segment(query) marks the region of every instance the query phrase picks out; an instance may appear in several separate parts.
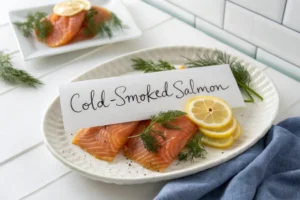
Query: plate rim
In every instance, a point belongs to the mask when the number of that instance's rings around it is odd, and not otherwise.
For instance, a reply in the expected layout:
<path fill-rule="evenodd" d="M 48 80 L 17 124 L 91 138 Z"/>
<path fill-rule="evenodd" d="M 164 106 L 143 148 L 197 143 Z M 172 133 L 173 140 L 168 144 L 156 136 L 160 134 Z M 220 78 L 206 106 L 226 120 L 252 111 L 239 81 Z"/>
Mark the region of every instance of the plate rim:
<path fill-rule="evenodd" d="M 18 35 L 17 32 L 18 31 L 14 25 L 12 19 L 12 15 L 19 12 L 23 12 L 25 11 L 29 12 L 36 9 L 41 9 L 53 6 L 56 4 L 46 4 L 39 6 L 34 6 L 26 8 L 11 10 L 8 13 L 9 23 L 19 50 L 24 61 L 33 60 L 33 59 L 42 58 L 68 53 L 80 50 L 96 47 L 98 47 L 115 43 L 129 40 L 134 39 L 139 37 L 143 34 L 142 33 L 141 29 L 137 26 L 136 20 L 134 19 L 132 15 L 122 1 L 118 0 L 112 0 L 115 1 L 114 3 L 120 4 L 126 11 L 130 19 L 133 23 L 134 27 L 133 28 L 135 31 L 129 35 L 128 36 L 127 38 L 117 39 L 113 41 L 111 40 L 107 41 L 109 42 L 101 43 L 101 38 L 99 38 L 91 44 L 87 45 L 82 44 L 81 46 L 74 47 L 61 51 L 56 51 L 48 53 L 41 54 L 39 55 L 35 55 L 36 52 L 40 52 L 38 50 L 33 53 L 26 54 L 24 48 L 22 48 L 22 45 Z M 55 49 L 54 48 L 48 47 L 47 45 L 47 48 L 51 49 Z M 68 46 L 68 44 L 67 44 L 63 46 Z M 86 41 L 82 41 L 80 42 L 84 42 Z"/>
<path fill-rule="evenodd" d="M 194 174 L 219 165 L 243 153 L 257 143 L 260 139 L 264 137 L 272 125 L 276 118 L 278 113 L 280 104 L 280 100 L 278 90 L 272 79 L 267 74 L 263 72 L 264 70 L 260 69 L 250 62 L 246 61 L 245 59 L 235 55 L 234 53 L 228 53 L 235 58 L 236 58 L 242 61 L 246 64 L 253 66 L 267 77 L 268 79 L 275 89 L 275 97 L 277 100 L 276 109 L 274 114 L 270 120 L 270 124 L 262 130 L 262 134 L 250 143 L 239 150 L 224 157 L 216 161 L 210 163 L 200 169 L 196 166 L 188 170 L 184 169 L 179 170 L 174 172 L 170 172 L 167 174 L 161 173 L 160 177 L 138 177 L 133 179 L 124 177 L 120 178 L 114 178 L 92 173 L 82 169 L 60 156 L 49 143 L 46 136 L 45 126 L 46 120 L 45 120 L 48 113 L 52 107 L 54 103 L 59 100 L 60 95 L 57 95 L 48 107 L 44 113 L 42 120 L 41 128 L 42 130 L 44 143 L 47 148 L 52 154 L 53 156 L 66 166 L 70 168 L 74 171 L 79 173 L 94 180 L 121 185 L 125 185 L 126 184 L 130 185 L 134 184 L 156 182 L 164 180 L 169 180 L 186 176 Z M 182 45 L 174 45 L 170 46 L 163 46 L 151 47 L 138 50 L 117 56 L 99 64 L 92 68 L 84 72 L 69 82 L 74 82 L 91 71 L 104 65 L 108 63 L 121 58 L 139 53 L 145 52 L 153 50 L 164 49 L 175 49 L 173 48 L 187 49 L 192 48 L 213 51 L 219 48 L 214 48 L 202 46 Z"/>

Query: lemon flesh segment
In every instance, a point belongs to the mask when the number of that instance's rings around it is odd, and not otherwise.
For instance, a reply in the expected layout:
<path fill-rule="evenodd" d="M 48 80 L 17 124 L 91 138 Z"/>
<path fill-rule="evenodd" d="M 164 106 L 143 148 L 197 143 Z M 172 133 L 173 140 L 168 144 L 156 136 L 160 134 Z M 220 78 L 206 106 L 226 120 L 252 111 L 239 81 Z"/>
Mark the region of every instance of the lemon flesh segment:
<path fill-rule="evenodd" d="M 72 0 L 72 2 L 76 2 L 80 3 L 85 7 L 82 9 L 86 10 L 90 10 L 91 8 L 91 3 L 87 0 Z"/>
<path fill-rule="evenodd" d="M 62 2 L 57 4 L 56 4 L 53 9 L 53 12 L 58 15 L 61 16 L 72 16 L 80 12 L 84 9 L 84 5 L 78 2 Z"/>
<path fill-rule="evenodd" d="M 206 145 L 217 148 L 226 148 L 230 146 L 234 143 L 234 140 L 232 136 L 230 136 L 226 138 L 212 138 L 205 136 L 204 135 L 201 139 L 201 142 Z"/>
<path fill-rule="evenodd" d="M 218 128 L 222 128 L 228 125 L 232 120 L 232 111 L 230 107 L 226 102 L 219 98 L 210 96 L 198 96 L 196 97 L 192 97 L 189 101 L 186 108 L 189 118 L 195 123 L 199 126 L 205 128 L 209 129 Z"/>
<path fill-rule="evenodd" d="M 240 124 L 237 123 L 237 129 L 233 132 L 232 136 L 234 140 L 236 140 L 241 136 L 242 132 L 242 128 L 241 128 Z"/>
<path fill-rule="evenodd" d="M 225 138 L 230 136 L 234 134 L 232 133 L 235 133 L 238 127 L 238 123 L 236 119 L 234 117 L 231 122 L 226 126 L 220 129 L 208 129 L 200 127 L 199 130 L 205 135 L 212 138 Z"/>

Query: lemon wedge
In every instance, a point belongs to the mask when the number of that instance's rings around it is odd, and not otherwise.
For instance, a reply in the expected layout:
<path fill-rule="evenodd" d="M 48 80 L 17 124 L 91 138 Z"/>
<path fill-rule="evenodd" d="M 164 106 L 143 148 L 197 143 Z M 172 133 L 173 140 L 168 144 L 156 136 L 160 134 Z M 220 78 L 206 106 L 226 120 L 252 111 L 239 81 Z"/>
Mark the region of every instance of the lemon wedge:
<path fill-rule="evenodd" d="M 205 136 L 204 135 L 201 139 L 201 141 L 202 143 L 212 147 L 221 148 L 226 148 L 230 146 L 234 143 L 234 140 L 232 136 L 230 136 L 226 138 L 212 138 Z"/>
<path fill-rule="evenodd" d="M 234 133 L 236 132 L 238 125 L 237 119 L 233 118 L 231 123 L 230 123 L 226 126 L 220 129 L 211 129 L 201 128 L 200 126 L 199 130 L 205 135 L 209 137 L 216 138 L 225 138 L 230 136 Z"/>
<path fill-rule="evenodd" d="M 76 2 L 80 3 L 85 7 L 82 9 L 86 10 L 90 10 L 91 8 L 91 3 L 87 0 L 72 0 L 72 2 Z"/>
<path fill-rule="evenodd" d="M 232 120 L 233 116 L 232 111 L 230 107 L 226 102 L 219 98 L 211 96 L 198 96 L 191 98 L 188 103 L 186 109 L 188 116 L 191 120 L 199 126 L 204 128 L 211 129 L 220 129 L 227 126 Z"/>
<path fill-rule="evenodd" d="M 232 136 L 234 140 L 236 140 L 241 136 L 242 130 L 242 129 L 239 123 L 237 123 L 237 129 L 233 132 Z"/>
<path fill-rule="evenodd" d="M 80 12 L 84 9 L 84 5 L 83 4 L 78 2 L 73 2 L 74 1 L 70 2 L 63 2 L 59 3 L 54 6 L 53 11 L 54 13 L 60 16 L 72 16 Z"/>

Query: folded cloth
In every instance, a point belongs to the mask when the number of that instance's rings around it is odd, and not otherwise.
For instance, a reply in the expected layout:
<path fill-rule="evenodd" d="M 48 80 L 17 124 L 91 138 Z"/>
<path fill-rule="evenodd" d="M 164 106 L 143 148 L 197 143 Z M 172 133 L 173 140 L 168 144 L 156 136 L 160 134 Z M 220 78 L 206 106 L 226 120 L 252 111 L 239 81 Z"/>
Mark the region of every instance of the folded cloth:
<path fill-rule="evenodd" d="M 248 150 L 240 155 L 220 165 L 199 173 L 172 181 L 166 184 L 155 198 L 155 200 L 192 200 L 196 199 L 207 200 L 250 200 L 254 199 L 263 200 L 300 200 L 300 117 L 285 120 L 278 124 L 271 127 L 266 136 L 259 141 L 252 147 Z"/>

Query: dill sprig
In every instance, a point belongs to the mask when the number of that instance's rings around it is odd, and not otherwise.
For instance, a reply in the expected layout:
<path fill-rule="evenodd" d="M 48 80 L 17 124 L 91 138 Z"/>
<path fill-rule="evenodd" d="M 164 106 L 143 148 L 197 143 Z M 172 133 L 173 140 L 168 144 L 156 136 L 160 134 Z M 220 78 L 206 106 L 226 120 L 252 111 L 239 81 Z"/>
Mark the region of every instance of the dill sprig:
<path fill-rule="evenodd" d="M 86 35 L 91 36 L 96 35 L 98 31 L 98 27 L 95 22 L 94 17 L 96 14 L 97 16 L 97 10 L 94 8 L 92 8 L 86 12 L 85 17 L 86 28 L 84 30 Z"/>
<path fill-rule="evenodd" d="M 43 84 L 41 81 L 36 78 L 32 76 L 28 73 L 26 71 L 13 68 L 13 66 L 11 62 L 11 58 L 9 54 L 5 54 L 4 52 L 0 51 L 0 78 L 5 82 L 12 85 L 22 84 L 25 85 L 32 87 L 36 87 L 39 85 Z"/>
<path fill-rule="evenodd" d="M 253 98 L 252 94 L 259 98 L 261 101 L 264 98 L 260 95 L 250 87 L 251 79 L 251 77 L 249 73 L 245 67 L 243 66 L 242 62 L 237 60 L 237 59 L 232 58 L 232 56 L 226 53 L 216 49 L 213 53 L 212 55 L 208 55 L 207 53 L 202 56 L 197 55 L 199 56 L 196 60 L 184 57 L 189 61 L 184 65 L 189 68 L 200 67 L 217 65 L 224 64 L 229 64 L 231 68 L 233 74 L 240 89 L 246 92 L 246 93 L 249 97 L 250 98 L 244 101 L 247 102 L 254 102 L 254 98 Z"/>
<path fill-rule="evenodd" d="M 124 29 L 129 27 L 122 22 L 122 21 L 115 13 L 111 12 L 110 21 L 113 27 L 119 28 L 120 29 Z"/>
<path fill-rule="evenodd" d="M 25 37 L 29 37 L 33 31 L 34 30 L 36 30 L 37 36 L 42 40 L 44 40 L 49 33 L 51 32 L 53 27 L 51 22 L 47 19 L 45 18 L 47 15 L 47 13 L 41 12 L 34 12 L 36 13 L 31 13 L 27 15 L 26 20 L 23 22 L 18 21 L 13 23 L 22 33 Z"/>
<path fill-rule="evenodd" d="M 127 28 L 127 26 L 123 24 L 123 23 L 118 17 L 115 13 L 111 12 L 110 15 L 109 19 L 107 21 L 100 23 L 97 24 L 94 19 L 94 18 L 96 14 L 97 16 L 98 12 L 95 8 L 91 8 L 91 9 L 87 11 L 85 18 L 85 24 L 87 24 L 87 26 L 85 29 L 85 33 L 89 36 L 93 36 L 98 34 L 99 32 L 101 35 L 105 35 L 112 39 L 113 35 L 113 30 L 111 29 L 115 28 L 122 29 Z"/>
<path fill-rule="evenodd" d="M 195 136 L 193 136 L 186 145 L 184 150 L 179 153 L 178 158 L 179 162 L 184 161 L 184 162 L 189 161 L 193 162 L 195 158 L 205 158 L 205 156 L 207 153 L 205 149 L 201 144 L 201 135 L 197 133 Z"/>
<path fill-rule="evenodd" d="M 133 58 L 135 59 L 130 59 L 132 60 L 134 69 L 141 71 L 143 71 L 146 73 L 153 72 L 166 71 L 171 70 L 175 70 L 176 68 L 168 63 L 168 62 L 161 60 L 158 61 L 158 63 L 154 63 L 154 62 L 150 60 L 146 60 L 139 58 Z"/>
<path fill-rule="evenodd" d="M 150 118 L 152 122 L 155 122 L 168 129 L 180 129 L 180 127 L 169 124 L 178 118 L 178 117 L 186 115 L 186 113 L 178 110 L 174 110 L 176 111 L 161 112 L 157 115 L 151 116 L 151 118 Z"/>
<path fill-rule="evenodd" d="M 181 111 L 175 110 L 173 111 L 161 112 L 157 115 L 154 115 L 150 117 L 151 121 L 149 125 L 139 134 L 137 135 L 131 136 L 128 138 L 140 137 L 142 140 L 145 148 L 150 152 L 152 152 L 157 153 L 159 148 L 161 148 L 161 146 L 157 140 L 158 139 L 154 136 L 156 135 L 160 136 L 162 139 L 166 139 L 162 132 L 157 130 L 153 129 L 153 124 L 157 123 L 169 129 L 180 129 L 180 127 L 174 126 L 170 124 L 171 122 L 175 121 L 178 117 L 186 115 L 186 113 Z"/>

